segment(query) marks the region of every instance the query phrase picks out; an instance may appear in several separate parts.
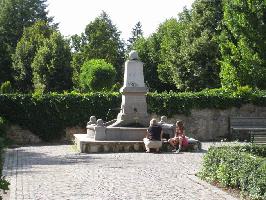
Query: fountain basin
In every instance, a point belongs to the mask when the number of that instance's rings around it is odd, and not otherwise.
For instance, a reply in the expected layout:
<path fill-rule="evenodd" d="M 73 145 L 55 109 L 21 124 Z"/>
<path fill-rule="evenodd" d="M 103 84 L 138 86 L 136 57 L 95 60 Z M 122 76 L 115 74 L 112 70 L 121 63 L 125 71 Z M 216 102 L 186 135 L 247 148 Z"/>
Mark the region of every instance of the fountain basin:
<path fill-rule="evenodd" d="M 91 138 L 88 138 L 86 134 L 75 134 L 75 143 L 80 153 L 100 153 L 107 152 L 105 153 L 112 152 L 144 152 L 145 147 L 143 141 L 125 141 L 127 140 L 121 141 L 110 141 L 112 140 L 107 141 L 103 141 L 95 140 Z"/>
<path fill-rule="evenodd" d="M 110 141 L 112 140 L 106 141 L 101 141 L 92 139 L 87 137 L 87 134 L 75 134 L 75 144 L 79 152 L 84 153 L 101 153 L 122 152 L 143 152 L 145 151 L 145 147 L 143 141 L 125 141 L 127 140 L 121 141 Z M 197 151 L 201 150 L 201 143 L 197 140 L 191 138 L 188 140 L 189 144 L 184 150 L 187 151 Z M 163 142 L 162 151 L 165 152 L 171 152 L 172 149 L 166 139 Z"/>
<path fill-rule="evenodd" d="M 87 137 L 93 140 L 102 141 L 142 141 L 145 136 L 146 138 L 147 128 L 124 127 L 108 127 L 94 126 L 96 127 L 91 126 L 89 127 L 87 127 Z"/>

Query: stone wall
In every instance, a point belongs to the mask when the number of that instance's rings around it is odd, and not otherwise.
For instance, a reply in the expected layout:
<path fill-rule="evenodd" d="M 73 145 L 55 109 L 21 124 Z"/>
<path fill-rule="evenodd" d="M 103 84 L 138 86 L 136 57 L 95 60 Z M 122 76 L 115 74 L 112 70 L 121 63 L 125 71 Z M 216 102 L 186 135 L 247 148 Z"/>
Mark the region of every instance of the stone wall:
<path fill-rule="evenodd" d="M 23 145 L 24 144 L 37 144 L 41 142 L 42 142 L 40 138 L 32 133 L 32 132 L 26 129 L 24 129 L 17 125 L 10 125 L 7 130 L 7 137 L 13 141 L 14 143 Z"/>
<path fill-rule="evenodd" d="M 74 127 L 67 127 L 65 130 L 65 140 L 68 141 L 74 141 L 74 134 L 86 134 L 86 130 L 87 132 L 85 125 L 84 127 L 76 126 Z"/>
<path fill-rule="evenodd" d="M 198 110 L 194 109 L 191 111 L 191 115 L 187 116 L 183 115 L 176 115 L 168 119 L 169 123 L 174 123 L 178 120 L 183 120 L 185 125 L 187 135 L 201 141 L 209 141 L 220 140 L 229 136 L 229 119 L 231 116 L 246 117 L 266 117 L 266 107 L 260 107 L 249 104 L 247 104 L 239 108 L 234 107 L 225 110 L 211 109 L 206 109 Z M 160 116 L 153 115 L 153 116 L 159 120 Z"/>
<path fill-rule="evenodd" d="M 168 123 L 174 123 L 178 120 L 183 120 L 185 125 L 186 130 L 186 134 L 190 137 L 192 137 L 201 141 L 209 141 L 220 140 L 227 137 L 229 133 L 229 120 L 230 116 L 234 116 L 251 117 L 249 116 L 258 117 L 266 117 L 266 107 L 259 107 L 249 104 L 248 104 L 238 108 L 234 107 L 229 109 L 224 110 L 212 109 L 207 109 L 197 110 L 195 109 L 191 111 L 191 115 L 187 116 L 183 115 L 176 115 L 167 119 Z M 16 125 L 11 125 L 7 132 L 8 137 L 13 140 L 18 144 L 33 144 L 41 142 L 40 138 L 28 130 L 23 129 Z M 61 141 L 73 141 L 73 134 L 86 133 L 86 128 L 77 126 L 75 127 L 69 127 L 65 129 L 65 136 Z M 152 114 L 150 118 L 154 117 L 155 118 L 160 119 L 161 116 L 156 115 Z"/>

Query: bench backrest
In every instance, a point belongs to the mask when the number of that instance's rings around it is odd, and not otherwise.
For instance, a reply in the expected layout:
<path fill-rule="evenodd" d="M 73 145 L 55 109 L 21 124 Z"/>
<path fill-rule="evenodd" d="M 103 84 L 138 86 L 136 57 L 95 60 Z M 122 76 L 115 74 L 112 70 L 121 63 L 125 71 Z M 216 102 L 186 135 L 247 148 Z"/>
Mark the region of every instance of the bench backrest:
<path fill-rule="evenodd" d="M 261 128 L 266 128 L 266 118 L 262 117 L 231 117 L 230 120 L 230 128 L 239 127 L 254 128 L 252 127 Z"/>

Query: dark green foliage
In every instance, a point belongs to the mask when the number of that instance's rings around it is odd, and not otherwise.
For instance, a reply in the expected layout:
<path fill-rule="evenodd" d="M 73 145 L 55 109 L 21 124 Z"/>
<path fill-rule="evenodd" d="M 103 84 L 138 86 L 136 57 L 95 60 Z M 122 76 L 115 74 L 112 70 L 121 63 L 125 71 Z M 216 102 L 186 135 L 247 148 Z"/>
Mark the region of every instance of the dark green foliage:
<path fill-rule="evenodd" d="M 122 82 L 122 67 L 124 60 L 124 44 L 120 38 L 120 33 L 117 28 L 112 22 L 108 15 L 103 11 L 100 16 L 95 18 L 95 20 L 89 23 L 86 27 L 85 32 L 80 37 L 74 36 L 72 39 L 72 44 L 74 49 L 77 49 L 74 53 L 73 61 L 73 65 L 75 73 L 75 77 L 74 79 L 78 77 L 77 73 L 79 73 L 82 65 L 86 60 L 97 59 L 103 59 L 114 66 L 116 70 L 116 81 Z"/>
<path fill-rule="evenodd" d="M 10 46 L 4 42 L 4 38 L 0 33 L 0 84 L 2 84 L 4 82 L 12 80 L 11 60 L 10 57 Z"/>
<path fill-rule="evenodd" d="M 21 39 L 18 43 L 15 54 L 13 56 L 13 64 L 15 85 L 18 90 L 22 92 L 31 92 L 34 90 L 38 90 L 42 92 L 52 91 L 61 92 L 65 90 L 69 90 L 72 86 L 72 81 L 71 54 L 68 42 L 53 28 L 47 23 L 43 21 L 38 21 L 33 26 L 26 29 L 25 30 Z"/>
<path fill-rule="evenodd" d="M 78 94 L 71 93 L 73 94 L 48 94 L 44 95 L 6 94 L 0 95 L 0 115 L 13 124 L 18 124 L 30 130 L 34 133 L 40 136 L 43 140 L 52 141 L 61 137 L 64 133 L 65 128 L 77 125 L 86 126 L 86 122 L 89 121 L 89 117 L 93 115 L 104 120 L 116 119 L 117 111 L 113 110 L 107 115 L 109 109 L 120 107 L 121 101 L 121 95 L 118 93 L 100 93 Z M 192 109 L 214 108 L 221 109 L 225 109 L 229 107 L 239 107 L 242 105 L 249 103 L 260 106 L 266 106 L 266 92 L 246 91 L 241 91 L 233 93 L 220 90 L 207 90 L 207 91 L 196 93 L 164 93 L 160 94 L 156 93 L 148 93 L 147 98 L 148 112 L 152 114 L 163 115 L 170 117 L 176 114 L 189 114 Z"/>
<path fill-rule="evenodd" d="M 175 59 L 177 52 L 181 44 L 180 35 L 181 30 L 183 26 L 182 25 L 179 21 L 173 18 L 168 20 L 167 20 L 159 26 L 158 30 L 156 34 L 158 38 L 158 41 L 160 41 L 160 55 L 159 53 L 160 62 L 157 68 L 158 75 L 160 80 L 164 83 L 173 86 L 169 89 L 177 89 L 173 87 L 174 85 L 174 77 L 176 72 L 173 67 L 172 63 L 173 59 Z"/>
<path fill-rule="evenodd" d="M 208 150 L 207 154 L 204 156 L 203 167 L 199 175 L 204 179 L 211 182 L 219 182 L 223 186 L 228 186 L 239 189 L 244 192 L 253 199 L 265 199 L 266 195 L 266 146 L 254 146 L 247 145 L 245 146 L 237 146 L 212 147 Z"/>
<path fill-rule="evenodd" d="M 30 130 L 41 137 L 44 141 L 53 141 L 61 138 L 64 133 L 65 128 L 77 125 L 86 126 L 86 123 L 91 115 L 93 115 L 106 121 L 107 110 L 111 108 L 119 107 L 121 101 L 117 93 L 92 93 L 90 94 L 69 94 L 65 95 L 61 94 L 39 95 L 25 95 L 21 94 L 13 95 L 0 95 L 0 115 L 4 116 L 10 123 L 19 125 Z M 113 119 L 117 113 L 111 112 L 109 115 L 109 119 Z"/>
<path fill-rule="evenodd" d="M 110 64 L 101 59 L 94 59 L 88 61 L 84 63 L 81 69 L 80 78 L 81 87 L 82 87 L 84 91 L 89 91 L 89 90 L 93 91 L 97 91 L 110 90 L 114 84 L 116 72 L 114 67 Z"/>
<path fill-rule="evenodd" d="M 177 88 L 184 91 L 199 91 L 206 88 L 216 88 L 220 86 L 219 76 L 220 68 L 218 61 L 220 57 L 219 46 L 217 38 L 221 32 L 218 29 L 222 19 L 222 9 L 221 0 L 212 1 L 200 0 L 196 0 L 193 4 L 191 12 L 184 10 L 179 21 L 181 28 L 179 39 L 181 45 L 171 47 L 171 51 L 172 59 L 169 60 L 173 72 L 173 78 Z"/>
<path fill-rule="evenodd" d="M 12 61 L 11 57 L 15 50 L 17 43 L 21 37 L 23 32 L 24 28 L 28 27 L 34 24 L 37 20 L 42 20 L 46 22 L 52 22 L 52 18 L 48 17 L 46 9 L 47 5 L 46 4 L 46 0 L 2 0 L 0 3 L 0 83 L 7 81 L 12 81 Z"/>
<path fill-rule="evenodd" d="M 33 81 L 35 90 L 39 91 L 38 90 L 46 92 L 61 92 L 72 89 L 72 70 L 70 62 L 71 62 L 71 54 L 69 44 L 65 40 L 61 34 L 57 32 L 53 32 L 49 39 L 45 39 L 43 44 L 37 51 L 33 61 L 31 65 L 33 70 Z"/>
<path fill-rule="evenodd" d="M 5 136 L 6 124 L 5 120 L 1 117 L 0 118 L 0 138 L 4 138 Z M 0 149 L 4 148 L 3 147 L 3 145 L 1 141 L 0 143 Z"/>
<path fill-rule="evenodd" d="M 223 3 L 223 20 L 222 33 L 220 37 L 220 46 L 222 57 L 222 63 L 221 79 L 223 87 L 234 89 L 240 86 L 248 85 L 252 87 L 256 87 L 262 89 L 266 89 L 266 81 L 265 83 L 266 75 L 266 26 L 266 0 L 256 0 L 252 1 L 248 0 L 244 0 L 240 1 L 236 0 L 224 0 Z"/>
<path fill-rule="evenodd" d="M 143 71 L 144 73 L 144 79 L 146 84 L 151 92 L 158 91 L 160 92 L 163 91 L 172 89 L 175 88 L 167 83 L 165 83 L 159 79 L 158 68 L 159 63 L 160 65 L 160 45 L 161 41 L 157 34 L 153 34 L 153 35 L 146 39 L 144 38 L 140 38 L 136 40 L 133 46 L 133 48 L 137 51 L 141 61 L 144 63 Z"/>
<path fill-rule="evenodd" d="M 12 92 L 12 87 L 10 81 L 7 81 L 3 83 L 0 88 L 0 93 L 12 93 L 13 91 Z"/>
<path fill-rule="evenodd" d="M 4 0 L 0 2 L 0 22 L 1 32 L 5 37 L 5 41 L 13 48 L 15 48 L 18 41 L 22 35 L 24 28 L 33 25 L 36 21 L 41 20 L 48 22 L 52 22 L 52 18 L 47 17 L 48 14 L 46 10 L 47 5 L 46 4 L 46 0 Z"/>
<path fill-rule="evenodd" d="M 143 37 L 143 34 L 141 22 L 139 20 L 139 23 L 138 21 L 134 27 L 131 32 L 132 36 L 128 39 L 127 52 L 130 52 L 132 49 L 132 47 L 134 43 L 138 38 Z"/>
<path fill-rule="evenodd" d="M 9 190 L 9 186 L 10 184 L 6 179 L 5 181 L 5 177 L 2 176 L 3 163 L 4 163 L 2 155 L 3 155 L 3 150 L 6 146 L 5 137 L 6 139 L 6 122 L 1 116 L 0 118 L 0 189 L 3 190 Z M 1 197 L 0 195 L 0 199 L 2 199 Z"/>
<path fill-rule="evenodd" d="M 34 91 L 33 78 L 33 73 L 32 64 L 37 52 L 44 44 L 45 39 L 48 39 L 55 30 L 51 27 L 50 27 L 48 23 L 44 21 L 38 21 L 33 25 L 25 29 L 21 38 L 16 46 L 16 50 L 12 58 L 13 60 L 14 82 L 17 90 L 25 93 Z"/>
<path fill-rule="evenodd" d="M 172 92 L 166 93 L 149 93 L 147 97 L 148 107 L 148 113 L 154 113 L 171 117 L 176 114 L 185 114 L 189 116 L 191 109 L 215 108 L 220 109 L 225 109 L 231 107 L 240 107 L 245 104 L 249 103 L 260 106 L 266 106 L 266 91 L 241 90 L 235 92 L 218 89 L 213 89 L 211 90 L 206 90 L 199 92 L 190 92 L 176 93 Z"/>

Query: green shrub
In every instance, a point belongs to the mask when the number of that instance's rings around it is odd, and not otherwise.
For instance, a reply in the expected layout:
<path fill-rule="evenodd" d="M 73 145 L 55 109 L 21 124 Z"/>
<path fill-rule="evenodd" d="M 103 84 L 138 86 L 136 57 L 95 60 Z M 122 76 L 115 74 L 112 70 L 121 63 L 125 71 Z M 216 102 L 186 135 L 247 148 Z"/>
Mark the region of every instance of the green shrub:
<path fill-rule="evenodd" d="M 265 156 L 266 146 L 247 145 L 245 146 L 237 146 L 211 147 L 208 151 L 204 158 L 202 170 L 199 174 L 201 178 L 210 182 L 218 182 L 223 186 L 227 186 L 240 189 L 241 191 L 245 193 L 253 199 L 265 199 L 266 195 L 266 158 Z"/>
<path fill-rule="evenodd" d="M 93 60 L 86 61 L 83 65 L 81 69 L 80 78 L 81 87 L 86 91 L 97 91 L 110 90 L 114 84 L 116 73 L 115 68 L 110 64 L 106 62 L 102 59 L 91 59 Z"/>
<path fill-rule="evenodd" d="M 224 109 L 232 107 L 240 107 L 245 104 L 250 103 L 259 106 L 266 106 L 266 91 L 252 91 L 242 90 L 242 87 L 240 91 L 231 91 L 220 89 L 204 90 L 204 91 L 192 93 L 193 92 L 173 93 L 175 92 L 163 93 L 149 93 L 147 96 L 148 108 L 148 112 L 163 115 L 170 117 L 176 114 L 184 114 L 189 115 L 192 109 L 203 109 L 205 108 Z"/>
<path fill-rule="evenodd" d="M 6 125 L 7 127 L 6 122 L 7 121 L 3 119 L 5 118 L 0 117 L 0 149 L 4 149 L 2 148 L 6 145 L 4 145 L 4 140 L 6 137 Z"/>
<path fill-rule="evenodd" d="M 1 174 L 0 179 L 0 189 L 4 190 L 8 190 L 9 188 L 10 183 L 6 180 L 5 181 L 5 177 L 2 176 L 2 172 L 3 166 L 2 168 L 3 162 L 3 157 L 2 159 L 3 154 L 3 150 L 6 146 L 6 140 L 5 142 L 6 133 L 5 135 L 6 126 L 6 122 L 1 116 L 0 119 L 0 176 Z M 1 200 L 1 195 L 0 198 Z"/>
<path fill-rule="evenodd" d="M 2 84 L 0 88 L 0 93 L 4 94 L 8 93 L 12 93 L 12 87 L 10 81 L 7 81 L 3 83 Z"/>
<path fill-rule="evenodd" d="M 115 108 L 120 107 L 121 101 L 121 94 L 108 92 L 80 94 L 75 92 L 63 94 L 52 93 L 52 94 L 35 93 L 33 94 L 0 94 L 0 115 L 7 119 L 10 123 L 19 125 L 30 130 L 41 137 L 44 141 L 52 141 L 61 137 L 64 133 L 66 127 L 78 125 L 85 127 L 90 116 L 93 115 L 104 120 L 108 120 L 116 118 L 118 111 L 112 110 L 108 112 L 109 108 Z M 148 113 L 153 113 L 159 115 L 165 115 L 170 117 L 176 114 L 185 114 L 189 115 L 192 109 L 198 109 L 211 108 L 224 109 L 235 106 L 236 107 L 249 103 L 261 106 L 266 106 L 266 93 L 263 91 L 256 91 L 243 96 L 239 95 L 234 95 L 228 91 L 220 90 L 208 90 L 197 93 L 148 93 L 147 97 Z"/>
<path fill-rule="evenodd" d="M 47 94 L 42 95 L 37 93 L 33 95 L 16 94 L 12 95 L 0 95 L 0 115 L 4 116 L 10 123 L 19 125 L 30 130 L 42 139 L 46 141 L 51 141 L 59 139 L 64 133 L 65 128 L 77 125 L 86 126 L 86 123 L 91 115 L 94 115 L 98 118 L 105 120 L 109 109 L 120 106 L 120 98 L 118 98 L 119 93 L 100 93 L 78 94 Z M 114 119 L 117 113 L 114 110 L 109 113 L 108 119 Z"/>

